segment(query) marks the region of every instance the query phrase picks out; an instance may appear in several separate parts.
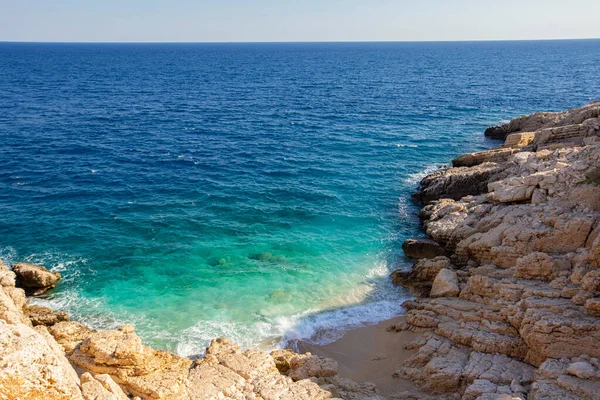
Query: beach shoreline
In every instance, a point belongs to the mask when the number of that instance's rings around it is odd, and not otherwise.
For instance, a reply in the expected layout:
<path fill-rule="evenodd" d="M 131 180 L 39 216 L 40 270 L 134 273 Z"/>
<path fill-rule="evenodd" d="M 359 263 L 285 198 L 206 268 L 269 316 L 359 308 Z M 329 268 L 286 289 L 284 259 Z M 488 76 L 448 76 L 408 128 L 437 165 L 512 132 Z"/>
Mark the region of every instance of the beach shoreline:
<path fill-rule="evenodd" d="M 417 352 L 404 347 L 415 341 L 423 339 L 422 334 L 405 331 L 397 332 L 390 328 L 405 322 L 405 316 L 398 316 L 375 325 L 370 325 L 346 331 L 343 337 L 332 343 L 324 345 L 316 345 L 305 342 L 298 342 L 299 353 L 309 352 L 317 356 L 330 358 L 338 362 L 338 374 L 342 377 L 357 381 L 374 383 L 379 390 L 381 395 L 388 397 L 400 393 L 408 392 L 417 395 L 422 393 L 412 382 L 393 376 L 400 364 Z"/>

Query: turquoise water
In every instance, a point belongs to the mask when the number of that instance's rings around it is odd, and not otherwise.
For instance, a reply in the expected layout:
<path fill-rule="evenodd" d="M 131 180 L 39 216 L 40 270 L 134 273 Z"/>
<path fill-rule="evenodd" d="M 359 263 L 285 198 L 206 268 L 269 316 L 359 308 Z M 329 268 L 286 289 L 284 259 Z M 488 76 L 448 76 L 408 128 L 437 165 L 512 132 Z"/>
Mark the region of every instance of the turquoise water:
<path fill-rule="evenodd" d="M 376 322 L 402 312 L 400 303 L 408 294 L 390 285 L 387 276 L 391 270 L 410 266 L 399 248 L 405 238 L 419 234 L 417 207 L 408 200 L 420 177 L 458 154 L 492 147 L 482 133 L 487 126 L 536 110 L 561 110 L 600 98 L 599 64 L 600 41 L 446 43 L 117 45 L 109 44 L 0 44 L 0 257 L 8 262 L 27 261 L 43 264 L 64 274 L 61 284 L 46 298 L 39 300 L 97 328 L 113 327 L 132 321 L 146 343 L 186 355 L 199 354 L 212 337 L 228 336 L 246 346 L 274 347 L 301 338 L 323 343 L 333 340 L 350 327 Z"/>

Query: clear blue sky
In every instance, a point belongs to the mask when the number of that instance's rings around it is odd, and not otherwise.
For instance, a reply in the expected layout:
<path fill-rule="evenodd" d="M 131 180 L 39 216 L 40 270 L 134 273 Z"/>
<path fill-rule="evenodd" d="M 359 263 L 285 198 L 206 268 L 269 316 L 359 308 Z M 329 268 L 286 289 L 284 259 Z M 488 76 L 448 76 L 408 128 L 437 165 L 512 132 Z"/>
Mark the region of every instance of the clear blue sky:
<path fill-rule="evenodd" d="M 123 41 L 166 42 L 275 41 L 403 41 L 436 40 L 474 40 L 600 38 L 600 0 L 304 0 L 212 0 L 0 0 L 0 41 Z"/>

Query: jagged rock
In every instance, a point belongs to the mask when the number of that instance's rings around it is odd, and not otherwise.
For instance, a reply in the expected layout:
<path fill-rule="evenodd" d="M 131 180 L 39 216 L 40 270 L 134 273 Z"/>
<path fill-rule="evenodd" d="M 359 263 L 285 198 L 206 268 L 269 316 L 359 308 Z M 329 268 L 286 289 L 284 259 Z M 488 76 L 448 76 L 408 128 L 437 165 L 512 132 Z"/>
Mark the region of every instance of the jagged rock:
<path fill-rule="evenodd" d="M 410 288 L 412 292 L 419 296 L 429 296 L 433 281 L 439 272 L 445 268 L 451 268 L 450 260 L 446 257 L 441 256 L 433 259 L 421 259 L 416 262 L 410 271 L 396 270 L 391 275 L 391 279 L 394 284 Z"/>
<path fill-rule="evenodd" d="M 0 287 L 0 319 L 4 320 L 9 323 L 12 324 L 22 323 L 27 325 L 31 325 L 30 321 L 23 313 L 23 307 L 25 303 L 25 295 L 24 290 L 9 286 L 4 287 Z"/>
<path fill-rule="evenodd" d="M 553 260 L 548 254 L 540 252 L 534 252 L 522 257 L 517 260 L 514 275 L 516 277 L 527 279 L 532 279 L 551 280 L 557 273 Z"/>
<path fill-rule="evenodd" d="M 0 265 L 0 286 L 5 287 L 13 287 L 15 286 L 16 276 L 14 272 L 8 269 L 5 265 L 1 264 Z"/>
<path fill-rule="evenodd" d="M 88 339 L 94 331 L 83 324 L 75 321 L 62 321 L 64 322 L 59 322 L 53 325 L 48 328 L 49 332 L 62 347 L 67 355 L 68 355 L 79 345 L 86 339 Z"/>
<path fill-rule="evenodd" d="M 297 353 L 291 350 L 287 349 L 281 350 L 276 350 L 270 353 L 275 361 L 277 369 L 282 373 L 287 373 L 290 368 L 290 364 L 292 359 L 297 356 Z"/>
<path fill-rule="evenodd" d="M 420 193 L 414 198 L 426 204 L 439 199 L 446 198 L 457 200 L 469 195 L 479 195 L 487 192 L 487 188 L 488 182 L 503 171 L 504 167 L 496 163 L 486 162 L 470 168 L 466 167 L 451 168 L 439 171 L 424 178 L 420 184 Z"/>
<path fill-rule="evenodd" d="M 441 256 L 446 256 L 446 251 L 438 243 L 433 240 L 424 238 L 420 238 L 416 239 L 408 239 L 402 244 L 402 248 L 406 256 L 411 258 L 420 259 L 432 259 Z"/>
<path fill-rule="evenodd" d="M 458 157 L 451 168 L 433 174 L 423 180 L 422 197 L 427 204 L 419 214 L 428 236 L 445 248 L 457 278 L 459 298 L 435 298 L 432 289 L 432 297 L 405 302 L 406 322 L 399 329 L 427 333 L 430 340 L 410 346 L 419 350 L 398 371 L 398 376 L 414 380 L 424 390 L 452 394 L 463 399 L 476 398 L 590 399 L 599 398 L 600 330 L 600 140 L 600 101 L 561 113 L 538 114 L 519 118 L 502 127 L 490 129 L 487 133 L 507 140 L 502 148 Z M 416 280 L 418 270 L 425 272 L 434 268 L 417 267 L 417 263 L 410 272 L 395 272 L 395 281 L 405 286 L 426 286 Z M 487 187 L 470 193 L 460 193 L 461 185 L 487 167 L 492 173 L 482 176 Z M 534 377 L 534 366 L 540 366 Z"/>
<path fill-rule="evenodd" d="M 0 394 L 9 399 L 45 399 L 49 400 L 60 399 L 82 399 L 78 381 L 74 372 L 62 354 L 58 354 L 48 343 L 45 337 L 30 327 L 21 323 L 10 324 L 3 320 L 0 320 L 0 369 Z"/>
<path fill-rule="evenodd" d="M 81 391 L 85 400 L 127 400 L 129 399 L 117 384 L 111 379 L 109 375 L 101 374 L 94 377 L 89 373 L 85 372 L 81 377 Z"/>
<path fill-rule="evenodd" d="M 563 126 L 566 125 L 579 124 L 591 118 L 597 118 L 600 114 L 600 102 L 596 101 L 588 104 L 584 106 L 557 113 L 551 112 L 542 112 L 516 118 L 504 125 L 491 127 L 485 131 L 485 135 L 491 138 L 504 140 L 508 134 L 516 132 L 534 132 L 542 128 Z"/>
<path fill-rule="evenodd" d="M 287 374 L 295 381 L 311 378 L 315 378 L 332 377 L 337 375 L 338 365 L 335 361 L 329 358 L 324 358 L 307 353 L 305 354 L 297 355 L 290 360 L 290 368 Z"/>
<path fill-rule="evenodd" d="M 192 361 L 178 357 L 163 351 L 157 351 L 143 345 L 131 326 L 126 325 L 117 330 L 94 332 L 75 349 L 69 357 L 71 362 L 86 371 L 95 374 L 107 374 L 129 393 L 144 398 L 157 399 L 182 396 L 185 392 L 185 380 Z"/>
<path fill-rule="evenodd" d="M 12 271 L 16 274 L 17 282 L 17 286 L 21 287 L 26 290 L 29 295 L 37 295 L 42 294 L 55 287 L 61 277 L 59 273 L 54 273 L 49 271 L 43 266 L 26 263 L 17 263 L 12 265 Z"/>
<path fill-rule="evenodd" d="M 24 307 L 24 312 L 27 317 L 32 321 L 33 326 L 42 325 L 47 326 L 51 326 L 64 321 L 68 321 L 68 315 L 63 312 L 56 312 L 47 307 L 40 306 L 36 305 L 33 305 Z"/>
<path fill-rule="evenodd" d="M 581 281 L 581 286 L 584 290 L 589 291 L 600 291 L 600 270 L 591 271 L 584 276 Z"/>
<path fill-rule="evenodd" d="M 589 314 L 593 316 L 600 317 L 600 298 L 592 298 L 588 300 L 584 303 L 584 307 Z"/>
<path fill-rule="evenodd" d="M 326 399 L 331 397 L 331 392 L 322 389 L 315 383 L 309 379 L 305 379 L 294 382 L 291 377 L 280 374 L 276 366 L 274 358 L 263 352 L 252 350 L 241 352 L 237 345 L 226 339 L 217 339 L 212 341 L 206 352 L 205 358 L 196 362 L 190 371 L 187 387 L 191 399 L 210 399 L 224 396 L 235 399 L 260 398 L 267 400 L 287 399 L 292 400 Z M 290 360 L 290 373 L 295 368 L 301 368 L 305 364 L 299 365 Z"/>
<path fill-rule="evenodd" d="M 460 291 L 458 284 L 458 278 L 456 272 L 452 270 L 448 269 L 442 269 L 437 275 L 433 283 L 431 291 L 431 297 L 457 297 Z"/>
<path fill-rule="evenodd" d="M 511 148 L 500 148 L 480 152 L 465 154 L 458 157 L 452 160 L 453 167 L 470 167 L 487 162 L 501 163 L 506 161 L 512 155 L 522 150 L 519 149 Z"/>

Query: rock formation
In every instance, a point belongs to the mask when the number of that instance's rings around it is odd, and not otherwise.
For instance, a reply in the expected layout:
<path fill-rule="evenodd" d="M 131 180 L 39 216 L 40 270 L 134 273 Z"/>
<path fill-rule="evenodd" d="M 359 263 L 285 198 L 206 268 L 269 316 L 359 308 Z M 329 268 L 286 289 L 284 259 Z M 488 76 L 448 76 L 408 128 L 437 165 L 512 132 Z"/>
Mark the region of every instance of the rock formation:
<path fill-rule="evenodd" d="M 238 346 L 226 339 L 215 339 L 207 349 L 205 357 L 194 361 L 145 346 L 129 324 L 115 330 L 95 331 L 78 322 L 68 320 L 66 314 L 54 312 L 44 307 L 27 305 L 24 290 L 16 287 L 16 276 L 23 271 L 35 271 L 30 276 L 46 276 L 52 272 L 15 263 L 20 272 L 13 272 L 0 262 L 0 392 L 0 400 L 107 400 L 144 399 L 187 400 L 215 399 L 302 400 L 342 398 L 382 400 L 373 384 L 361 384 L 337 376 L 337 363 L 330 359 L 283 350 L 270 354 L 256 350 L 241 351 Z"/>
<path fill-rule="evenodd" d="M 448 257 L 418 261 L 411 271 L 397 271 L 392 276 L 393 281 L 412 289 L 420 298 L 405 303 L 406 323 L 393 329 L 423 332 L 425 339 L 406 346 L 419 350 L 398 369 L 396 376 L 413 380 L 426 391 L 462 399 L 600 399 L 600 161 L 600 101 L 560 113 L 540 113 L 518 118 L 505 125 L 488 129 L 485 135 L 506 140 L 502 148 L 462 156 L 454 160 L 454 166 L 426 177 L 417 196 L 425 205 L 420 214 L 426 234 L 444 248 Z"/>
<path fill-rule="evenodd" d="M 413 381 L 429 395 L 406 393 L 393 398 L 421 399 L 506 400 L 600 399 L 600 102 L 560 113 L 540 113 L 516 119 L 503 126 L 491 128 L 485 134 L 506 140 L 501 148 L 457 157 L 450 168 L 431 174 L 421 182 L 421 192 L 414 197 L 425 204 L 419 215 L 429 239 L 410 240 L 402 247 L 416 262 L 410 271 L 394 271 L 392 281 L 412 289 L 419 298 L 405 302 L 406 320 L 391 331 L 409 330 L 422 333 L 416 341 L 405 345 L 416 352 L 399 366 L 395 376 Z M 116 330 L 96 331 L 47 308 L 27 304 L 26 295 L 38 295 L 54 287 L 61 276 L 33 264 L 17 263 L 10 269 L 0 262 L 0 399 L 97 400 L 155 399 L 176 400 L 218 399 L 296 400 L 309 399 L 382 399 L 373 384 L 355 382 L 338 376 L 335 360 L 281 349 L 268 354 L 257 350 L 242 351 L 228 339 L 214 339 L 201 359 L 193 360 L 146 347 L 129 324 Z"/>
<path fill-rule="evenodd" d="M 59 273 L 55 273 L 48 271 L 45 267 L 27 263 L 19 263 L 12 265 L 12 269 L 16 276 L 18 286 L 26 290 L 28 295 L 37 295 L 42 294 L 55 287 L 61 277 Z"/>

